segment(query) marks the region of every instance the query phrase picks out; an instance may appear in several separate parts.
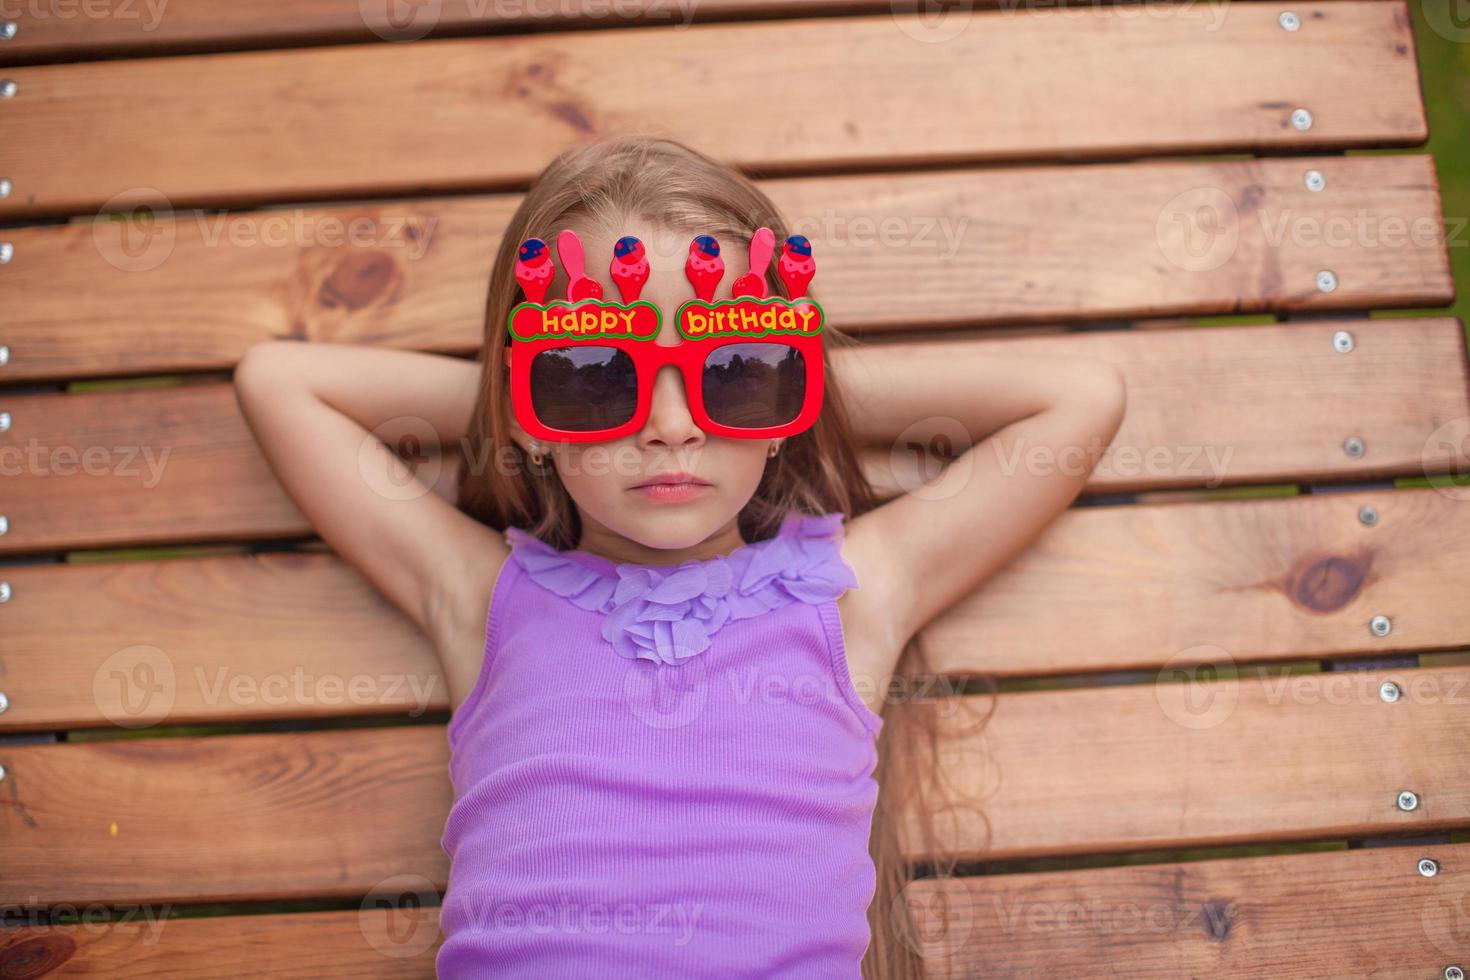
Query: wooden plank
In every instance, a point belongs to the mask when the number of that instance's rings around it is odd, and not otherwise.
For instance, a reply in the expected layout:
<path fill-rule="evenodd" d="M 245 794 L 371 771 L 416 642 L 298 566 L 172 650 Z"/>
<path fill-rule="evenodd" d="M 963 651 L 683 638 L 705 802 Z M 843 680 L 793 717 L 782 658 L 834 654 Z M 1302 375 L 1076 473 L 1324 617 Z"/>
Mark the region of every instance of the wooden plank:
<path fill-rule="evenodd" d="M 495 33 L 539 28 L 677 25 L 731 18 L 791 16 L 801 14 L 879 13 L 903 7 L 885 0 L 652 0 L 562 0 L 556 3 L 492 3 L 487 0 L 452 0 L 392 7 L 388 0 L 378 3 L 355 0 L 258 0 L 245 7 L 232 0 L 168 0 L 167 4 L 139 2 L 92 5 L 82 17 L 83 4 L 39 9 L 18 4 L 3 9 L 17 25 L 17 34 L 5 43 L 2 65 L 65 57 L 74 60 L 127 53 L 142 55 L 239 48 L 282 47 L 300 43 L 402 41 L 465 33 Z"/>
<path fill-rule="evenodd" d="M 1130 977 L 1170 979 L 1183 975 L 1228 975 L 1241 978 L 1307 978 L 1324 976 L 1431 977 L 1463 952 L 1464 934 L 1457 906 L 1470 891 L 1470 844 L 1328 852 L 1076 871 L 917 880 L 905 888 L 893 919 L 901 940 L 923 955 L 929 977 L 1030 977 L 1051 972 L 1090 977 L 1103 964 L 1126 968 Z M 129 922 L 15 930 L 0 941 L 0 967 L 23 951 L 49 950 L 47 962 L 63 961 L 54 976 L 105 975 L 123 980 L 225 980 L 247 974 L 267 980 L 293 980 L 304 972 L 344 977 L 432 977 L 438 942 L 438 908 L 399 903 L 361 911 L 160 920 L 156 924 L 135 913 Z M 1438 874 L 1425 878 L 1416 868 L 1421 855 L 1437 858 Z"/>
<path fill-rule="evenodd" d="M 1470 667 L 1302 676 L 1283 687 L 1273 679 L 1004 694 L 980 736 L 949 735 L 941 763 L 966 797 L 984 796 L 977 809 L 963 802 L 937 815 L 941 835 L 971 858 L 998 858 L 1434 831 L 1470 826 L 1470 759 L 1462 750 L 1470 731 Z M 437 725 L 404 728 L 0 747 L 8 787 L 0 813 L 0 903 L 213 901 L 249 898 L 362 895 L 391 875 L 421 876 L 442 889 L 448 868 L 438 840 L 450 800 L 444 730 Z M 1389 677 L 1403 684 L 1406 696 L 1391 705 L 1378 699 L 1378 684 Z M 1399 811 L 1393 802 L 1403 788 L 1420 794 L 1417 810 Z M 957 726 L 967 719 L 941 702 L 930 707 Z M 911 844 L 910 857 L 927 856 Z"/>
<path fill-rule="evenodd" d="M 439 945 L 438 908 L 404 903 L 347 912 L 171 918 L 161 915 L 168 909 L 125 909 L 126 920 L 51 927 L 29 927 L 0 931 L 0 975 L 27 977 L 105 976 L 114 980 L 231 980 L 243 976 L 271 980 L 293 980 L 305 976 L 344 978 L 434 978 L 434 958 Z M 5 973 L 7 965 L 24 963 L 32 970 L 37 963 L 54 964 L 50 971 Z"/>
<path fill-rule="evenodd" d="M 427 879 L 443 891 L 448 862 L 438 842 L 452 798 L 442 725 L 304 733 L 122 740 L 45 746 L 56 753 L 40 757 L 31 746 L 0 746 L 0 763 L 6 767 L 5 793 L 0 795 L 0 850 L 7 872 L 0 880 L 0 905 L 46 905 L 66 902 L 169 903 L 277 898 L 357 898 L 389 878 Z"/>
<path fill-rule="evenodd" d="M 1336 657 L 1365 658 L 1465 646 L 1470 638 L 1470 608 L 1452 599 L 1453 584 L 1470 576 L 1470 519 L 1462 497 L 1421 489 L 1226 501 L 1070 509 L 1015 561 L 933 621 L 923 634 L 937 670 L 954 674 L 1037 675 L 1214 664 L 1226 669 L 1248 663 Z M 1389 618 L 1393 630 L 1383 637 L 1369 627 L 1378 614 Z M 1362 507 L 1374 508 L 1377 523 L 1366 527 L 1359 518 Z"/>
<path fill-rule="evenodd" d="M 1314 480 L 1464 472 L 1470 414 L 1463 332 L 1454 318 L 1406 319 L 1179 330 L 1092 332 L 1007 340 L 951 341 L 957 356 L 984 356 L 989 343 L 1016 345 L 1015 350 L 1078 351 L 1118 363 L 1130 383 L 1130 409 L 1122 429 L 1087 488 L 1089 492 L 1263 483 L 1298 478 Z M 231 386 L 218 383 L 154 389 L 20 396 L 4 401 L 13 423 L 0 437 L 0 457 L 9 469 L 4 503 L 10 530 L 0 541 L 0 553 L 306 535 L 310 527 L 279 487 L 241 416 Z M 869 475 L 887 492 L 920 485 L 928 472 L 907 440 L 869 459 Z M 419 462 L 424 478 L 443 481 L 452 471 L 435 456 Z M 1353 352 L 1340 355 L 1331 344 L 1337 329 L 1349 329 L 1356 339 Z M 1354 458 L 1341 449 L 1349 435 L 1363 439 L 1367 451 Z"/>
<path fill-rule="evenodd" d="M 823 265 L 819 295 L 833 322 L 853 334 L 984 325 L 1192 314 L 1445 305 L 1454 297 L 1433 157 L 1412 155 L 961 169 L 917 173 L 767 180 L 761 183 L 792 225 L 819 243 Z M 16 256 L 4 272 L 8 311 L 0 341 L 11 348 L 5 378 L 23 380 L 229 369 L 252 342 L 287 336 L 468 354 L 482 344 L 489 262 L 519 199 L 519 194 L 393 201 L 355 207 L 278 209 L 222 215 L 183 210 L 154 219 L 85 221 L 7 231 Z M 1327 268 L 1338 278 L 1333 292 L 1318 291 L 1315 275 Z M 1312 193 L 1302 182 L 1309 168 L 1323 174 L 1327 187 Z"/>
<path fill-rule="evenodd" d="M 1073 871 L 918 880 L 906 887 L 903 900 L 913 917 L 902 937 L 925 957 L 928 978 L 1022 978 L 1048 975 L 1080 977 L 1125 974 L 1131 978 L 1227 977 L 1296 980 L 1323 977 L 1425 978 L 1442 976 L 1445 965 L 1464 962 L 1467 947 L 1463 906 L 1470 894 L 1470 844 L 1398 847 Z M 1438 874 L 1422 876 L 1416 866 L 1423 856 L 1437 858 Z"/>
<path fill-rule="evenodd" d="M 50 565 L 5 569 L 0 575 L 12 588 L 0 644 L 0 678 L 10 706 L 0 717 L 0 730 L 61 728 L 104 724 L 139 730 L 161 724 L 381 714 L 415 717 L 448 707 L 447 694 L 430 641 L 349 566 L 330 554 L 277 552 L 246 556 Z"/>
<path fill-rule="evenodd" d="M 677 25 L 726 19 L 786 17 L 813 14 L 912 13 L 914 8 L 929 11 L 929 22 L 915 28 L 935 37 L 969 28 L 973 9 L 1007 8 L 1003 0 L 982 0 L 946 11 L 943 19 L 922 4 L 883 0 L 699 0 L 626 0 L 616 3 L 594 0 L 566 0 L 556 3 L 491 4 L 482 0 L 449 0 L 394 9 L 387 2 L 371 4 L 353 0 L 257 0 L 247 10 L 231 0 L 169 0 L 165 11 L 160 5 L 118 3 L 92 8 L 85 18 L 59 7 L 53 16 L 38 16 L 35 9 L 8 10 L 19 31 L 6 43 L 2 65 L 65 57 L 74 60 L 121 53 L 154 54 L 238 48 L 279 47 L 302 43 L 416 40 L 465 33 L 488 33 L 535 28 Z"/>
<path fill-rule="evenodd" d="M 1445 830 L 1470 825 L 1470 757 L 1463 749 L 1470 732 L 1470 667 L 1214 679 L 1213 671 L 1164 669 L 1153 683 L 1106 688 L 1008 693 L 997 698 L 988 721 L 978 733 L 950 737 L 941 748 L 941 764 L 960 801 L 944 809 L 936 823 L 940 840 L 975 860 L 1320 838 L 1338 839 Z M 972 725 L 966 713 L 938 701 L 931 706 L 956 726 Z M 1379 687 L 1385 679 L 1401 684 L 1405 695 L 1393 704 L 1380 700 Z M 1401 790 L 1417 793 L 1418 806 L 1406 812 L 1395 805 Z"/>
<path fill-rule="evenodd" d="M 947 675 L 1025 676 L 1215 665 L 1226 670 L 1269 661 L 1381 657 L 1388 652 L 1429 652 L 1470 646 L 1470 610 L 1446 591 L 1470 575 L 1470 521 L 1461 502 L 1426 489 L 1214 503 L 1081 508 L 1069 512 L 1012 565 L 930 624 L 923 638 L 935 667 Z M 0 575 L 13 588 L 0 641 L 0 675 L 9 703 L 0 731 L 49 730 L 104 725 L 127 727 L 365 714 L 417 715 L 449 707 L 430 642 L 351 569 L 329 554 L 261 555 L 7 568 Z M 1367 625 L 1378 613 L 1391 616 L 1392 633 L 1380 638 Z M 1356 515 L 1365 504 L 1377 509 L 1378 525 L 1366 529 Z"/>
<path fill-rule="evenodd" d="M 415 44 L 361 45 L 14 68 L 19 93 L 8 106 L 7 174 L 14 187 L 0 214 L 41 215 L 127 209 L 163 194 L 175 207 L 523 187 L 555 153 L 572 144 L 630 128 L 673 135 L 748 170 L 770 175 L 884 165 L 1043 158 L 1082 159 L 1169 153 L 1420 145 L 1427 135 L 1410 20 L 1404 3 L 1334 1 L 1298 7 L 1302 30 L 1283 31 L 1270 4 L 1151 5 L 1147 17 L 1124 8 L 1037 9 L 976 15 L 972 26 L 942 43 L 902 30 L 916 21 L 882 16 L 454 39 Z M 1296 107 L 1315 113 L 1309 130 L 1292 126 Z M 708 64 L 725 70 L 720 86 L 704 85 Z M 801 65 L 803 84 L 789 85 L 789 66 Z M 659 73 L 625 70 L 627 65 L 660 65 Z"/>

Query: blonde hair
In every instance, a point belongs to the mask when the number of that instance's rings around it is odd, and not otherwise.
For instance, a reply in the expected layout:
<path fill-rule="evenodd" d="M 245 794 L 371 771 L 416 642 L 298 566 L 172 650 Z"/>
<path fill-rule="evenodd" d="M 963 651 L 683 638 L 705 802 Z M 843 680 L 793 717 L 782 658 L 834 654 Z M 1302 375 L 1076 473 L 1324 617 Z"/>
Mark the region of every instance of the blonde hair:
<path fill-rule="evenodd" d="M 494 528 L 521 527 L 557 549 L 577 548 L 582 530 L 571 498 L 550 466 L 534 467 L 510 437 L 508 375 L 502 364 L 506 317 L 522 296 L 512 274 L 519 244 L 528 237 L 550 239 L 574 221 L 616 228 L 632 217 L 678 232 L 713 235 L 722 242 L 747 243 L 758 227 L 771 227 L 778 242 L 788 236 L 788 225 L 769 198 L 742 173 L 674 139 L 624 135 L 582 144 L 559 155 L 538 176 L 509 221 L 494 259 L 487 293 L 484 341 L 480 355 L 483 377 L 465 449 L 469 460 L 486 460 L 512 454 L 518 466 L 466 466 L 459 485 L 459 506 Z M 876 776 L 880 789 L 869 848 L 877 871 L 877 890 L 868 914 L 872 938 L 863 962 L 863 975 L 870 980 L 918 980 L 924 973 L 918 945 L 903 924 L 903 891 L 911 876 L 899 844 L 899 826 L 905 815 L 926 855 L 937 856 L 936 867 L 953 870 L 954 858 L 943 856 L 932 823 L 938 774 L 938 732 L 935 713 L 905 699 L 885 704 Z M 812 428 L 786 441 L 738 519 L 743 539 L 752 542 L 773 535 L 785 514 L 841 511 L 850 519 L 877 506 L 875 492 L 860 467 L 842 394 L 829 370 L 820 417 Z M 920 642 L 910 642 L 899 662 L 896 679 L 933 677 Z M 856 343 L 828 322 L 824 346 L 830 351 Z M 771 275 L 773 289 L 785 296 L 784 285 Z"/>

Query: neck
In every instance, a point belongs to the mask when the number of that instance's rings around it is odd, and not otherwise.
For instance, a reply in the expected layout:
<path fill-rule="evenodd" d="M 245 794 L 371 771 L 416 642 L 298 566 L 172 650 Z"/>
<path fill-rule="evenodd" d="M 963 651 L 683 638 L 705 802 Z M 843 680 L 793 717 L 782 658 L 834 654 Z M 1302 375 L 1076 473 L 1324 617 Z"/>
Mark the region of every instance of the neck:
<path fill-rule="evenodd" d="M 577 549 L 619 563 L 674 565 L 690 560 L 707 560 L 728 554 L 746 543 L 741 536 L 736 519 L 701 542 L 682 548 L 665 548 L 649 547 L 583 517 L 583 533 Z"/>

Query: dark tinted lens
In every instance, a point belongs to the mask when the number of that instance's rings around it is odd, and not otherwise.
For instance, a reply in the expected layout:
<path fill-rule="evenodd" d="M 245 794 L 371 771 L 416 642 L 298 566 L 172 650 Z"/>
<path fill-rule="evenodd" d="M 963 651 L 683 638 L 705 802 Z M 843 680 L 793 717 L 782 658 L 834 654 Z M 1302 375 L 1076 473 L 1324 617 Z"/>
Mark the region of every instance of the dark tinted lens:
<path fill-rule="evenodd" d="M 535 413 L 542 423 L 555 429 L 584 432 L 610 428 L 626 423 L 634 416 L 637 403 L 637 381 L 634 363 L 628 354 L 612 346 L 576 345 L 542 351 L 535 356 L 530 369 L 530 391 Z"/>
<path fill-rule="evenodd" d="M 706 412 L 716 423 L 739 428 L 763 428 L 789 423 L 799 415 L 805 398 L 807 368 L 802 354 L 795 347 L 778 343 L 752 342 L 727 344 L 713 350 L 705 360 L 703 371 L 703 396 Z"/>

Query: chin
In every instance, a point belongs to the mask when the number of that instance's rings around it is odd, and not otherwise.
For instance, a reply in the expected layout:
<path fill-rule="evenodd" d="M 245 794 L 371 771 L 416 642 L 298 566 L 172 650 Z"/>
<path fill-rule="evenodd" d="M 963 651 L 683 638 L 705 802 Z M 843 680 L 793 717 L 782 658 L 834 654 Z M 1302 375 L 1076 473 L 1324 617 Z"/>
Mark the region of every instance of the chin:
<path fill-rule="evenodd" d="M 715 511 L 702 503 L 682 505 L 654 504 L 641 508 L 625 535 L 647 547 L 670 550 L 694 547 L 717 532 L 723 523 Z"/>

